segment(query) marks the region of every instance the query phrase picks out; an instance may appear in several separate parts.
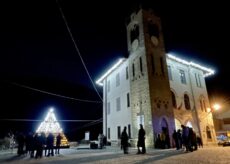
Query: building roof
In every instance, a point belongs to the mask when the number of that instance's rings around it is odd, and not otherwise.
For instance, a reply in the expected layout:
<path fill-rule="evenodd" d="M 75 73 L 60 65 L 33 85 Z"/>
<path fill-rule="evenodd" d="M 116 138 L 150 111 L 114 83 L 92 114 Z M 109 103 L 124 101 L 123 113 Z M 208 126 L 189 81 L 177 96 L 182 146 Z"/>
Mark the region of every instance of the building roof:
<path fill-rule="evenodd" d="M 171 54 L 167 54 L 167 58 L 173 60 L 182 64 L 196 68 L 204 72 L 204 76 L 206 77 L 214 74 L 215 72 L 215 71 L 211 69 L 200 65 L 196 63 L 190 61 L 190 62 L 177 57 Z M 96 82 L 96 84 L 101 85 L 99 86 L 103 86 L 103 80 L 115 70 L 127 60 L 126 58 L 120 58 L 115 64 L 100 77 Z"/>
<path fill-rule="evenodd" d="M 126 58 L 120 58 L 114 65 L 101 76 L 96 82 L 96 84 L 101 85 L 99 86 L 103 86 L 103 80 L 110 74 L 115 70 L 127 60 Z"/>
<path fill-rule="evenodd" d="M 167 54 L 167 57 L 170 59 L 178 62 L 188 66 L 194 67 L 204 72 L 204 76 L 206 77 L 214 74 L 215 72 L 215 71 L 211 69 L 200 65 L 196 63 L 190 61 L 190 62 L 177 57 L 171 54 Z"/>

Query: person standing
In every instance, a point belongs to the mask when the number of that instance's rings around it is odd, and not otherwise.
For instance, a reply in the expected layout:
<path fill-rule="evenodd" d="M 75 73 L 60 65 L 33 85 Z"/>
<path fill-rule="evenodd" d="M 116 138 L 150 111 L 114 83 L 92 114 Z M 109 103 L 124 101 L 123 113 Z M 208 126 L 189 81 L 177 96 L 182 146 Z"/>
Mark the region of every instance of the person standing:
<path fill-rule="evenodd" d="M 179 150 L 180 149 L 179 144 L 178 134 L 175 129 L 173 133 L 173 138 L 175 143 L 176 149 Z"/>
<path fill-rule="evenodd" d="M 56 138 L 56 147 L 55 154 L 59 154 L 60 149 L 61 141 L 62 138 L 60 133 L 59 133 Z"/>
<path fill-rule="evenodd" d="M 50 155 L 54 156 L 53 146 L 54 144 L 54 135 L 50 132 L 48 135 L 47 139 L 47 143 L 48 155 L 46 156 L 50 156 Z"/>
<path fill-rule="evenodd" d="M 138 134 L 138 143 L 137 144 L 138 150 L 137 154 L 145 154 L 146 153 L 145 142 L 145 131 L 142 124 L 140 124 L 140 128 Z M 141 152 L 140 147 L 142 147 L 142 151 Z"/>
<path fill-rule="evenodd" d="M 126 130 L 127 129 L 126 126 L 125 126 L 122 132 L 121 137 L 121 145 L 124 152 L 124 154 L 128 154 L 128 140 L 129 138 L 127 133 Z"/>

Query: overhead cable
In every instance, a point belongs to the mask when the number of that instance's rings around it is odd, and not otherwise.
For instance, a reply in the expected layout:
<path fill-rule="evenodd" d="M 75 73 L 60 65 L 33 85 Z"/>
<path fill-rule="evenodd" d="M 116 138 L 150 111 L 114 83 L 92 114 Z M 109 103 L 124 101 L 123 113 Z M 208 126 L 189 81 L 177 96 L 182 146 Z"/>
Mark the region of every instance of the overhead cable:
<path fill-rule="evenodd" d="M 50 95 L 59 97 L 72 100 L 84 102 L 91 103 L 101 103 L 101 101 L 97 101 L 82 99 L 75 98 L 62 95 L 54 93 L 53 93 L 46 91 L 34 88 L 28 86 L 13 82 L 11 82 L 11 84 L 24 88 L 39 92 Z"/>
<path fill-rule="evenodd" d="M 101 100 L 102 102 L 103 100 L 100 95 L 90 75 L 88 70 L 82 57 L 79 49 L 76 43 L 71 31 L 66 19 L 61 7 L 61 6 L 58 1 L 59 0 L 56 0 L 56 2 L 58 6 L 60 11 L 65 24 L 67 28 L 69 34 L 71 38 L 77 52 L 78 56 L 79 56 L 81 61 L 88 76 L 96 92 Z"/>

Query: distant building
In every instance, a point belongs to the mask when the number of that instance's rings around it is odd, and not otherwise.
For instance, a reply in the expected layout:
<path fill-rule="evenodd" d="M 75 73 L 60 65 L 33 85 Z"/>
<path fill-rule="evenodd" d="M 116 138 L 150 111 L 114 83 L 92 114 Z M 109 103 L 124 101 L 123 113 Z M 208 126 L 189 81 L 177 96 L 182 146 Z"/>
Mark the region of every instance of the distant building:
<path fill-rule="evenodd" d="M 212 114 L 208 110 L 210 106 L 204 77 L 215 73 L 212 70 L 191 62 L 186 61 L 165 53 L 164 43 L 160 18 L 154 15 L 152 11 L 141 9 L 136 13 L 131 14 L 130 21 L 127 25 L 127 37 L 129 56 L 127 59 L 121 59 L 105 73 L 102 77 L 97 80 L 97 84 L 103 85 L 103 132 L 112 143 L 118 143 L 120 138 L 123 127 L 127 126 L 129 136 L 133 145 L 136 145 L 138 134 L 139 124 L 143 124 L 146 134 L 146 146 L 153 147 L 157 134 L 161 133 L 163 128 L 172 137 L 173 129 L 179 129 L 181 124 L 192 127 L 197 134 L 201 136 L 204 144 L 211 144 L 216 143 L 215 132 L 213 124 Z"/>
<path fill-rule="evenodd" d="M 228 139 L 229 141 L 230 137 L 230 113 L 229 109 L 222 110 L 222 109 L 219 111 L 214 113 L 213 117 L 214 119 L 214 124 L 216 132 L 216 133 L 218 140 L 224 140 Z"/>

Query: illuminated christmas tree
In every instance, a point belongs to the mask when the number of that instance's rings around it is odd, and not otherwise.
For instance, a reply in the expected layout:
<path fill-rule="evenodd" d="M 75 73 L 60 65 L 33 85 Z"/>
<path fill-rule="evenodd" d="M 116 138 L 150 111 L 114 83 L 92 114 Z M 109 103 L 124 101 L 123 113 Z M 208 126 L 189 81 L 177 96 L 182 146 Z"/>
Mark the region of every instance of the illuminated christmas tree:
<path fill-rule="evenodd" d="M 55 137 L 55 139 L 54 144 L 56 140 L 56 136 L 60 133 L 62 137 L 61 142 L 61 146 L 64 147 L 69 147 L 69 144 L 67 139 L 63 132 L 63 131 L 55 116 L 53 108 L 51 108 L 46 116 L 45 120 L 42 122 L 36 131 L 36 133 L 40 134 L 44 132 L 46 135 L 46 137 L 49 133 L 53 133 Z"/>
<path fill-rule="evenodd" d="M 54 112 L 53 108 L 51 108 L 48 113 L 45 119 L 40 125 L 37 130 L 36 133 L 40 133 L 45 132 L 46 134 L 49 133 L 61 133 L 63 132 L 62 128 L 61 128 L 59 123 L 58 123 L 56 118 Z"/>

